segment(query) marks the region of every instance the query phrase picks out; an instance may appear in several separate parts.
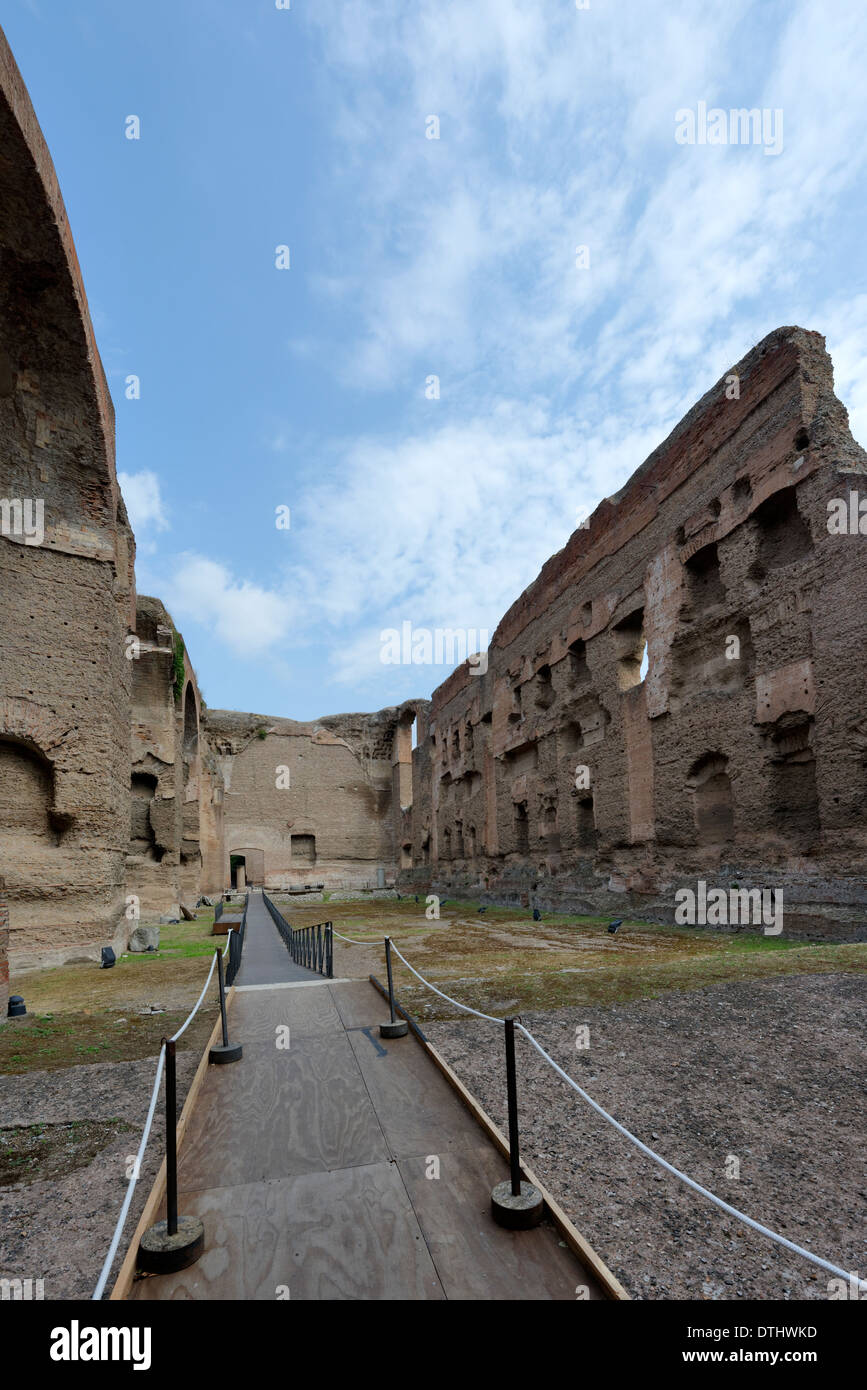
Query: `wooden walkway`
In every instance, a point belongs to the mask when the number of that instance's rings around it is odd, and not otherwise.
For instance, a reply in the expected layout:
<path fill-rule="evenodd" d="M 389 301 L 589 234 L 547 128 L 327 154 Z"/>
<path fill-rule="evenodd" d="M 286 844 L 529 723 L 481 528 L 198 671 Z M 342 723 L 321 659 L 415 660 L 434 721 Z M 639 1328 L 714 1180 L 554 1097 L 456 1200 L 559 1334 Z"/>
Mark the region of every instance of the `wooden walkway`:
<path fill-rule="evenodd" d="M 208 1069 L 190 1118 L 179 1159 L 179 1211 L 200 1216 L 205 1226 L 205 1253 L 196 1265 L 176 1274 L 137 1279 L 129 1295 L 131 1299 L 356 1300 L 575 1300 L 578 1286 L 586 1286 L 592 1299 L 605 1294 L 548 1223 L 530 1232 L 510 1233 L 494 1224 L 489 1209 L 491 1187 L 508 1176 L 507 1165 L 412 1035 L 386 1043 L 377 1034 L 387 1006 L 367 981 L 325 982 L 236 989 L 230 1015 L 230 1037 L 244 1044 L 244 1058 L 236 1064 Z"/>
<path fill-rule="evenodd" d="M 248 898 L 245 937 L 241 965 L 236 982 L 238 986 L 247 987 L 256 985 L 295 982 L 318 982 L 322 979 L 317 973 L 294 963 L 265 905 L 261 891 L 251 890 Z"/>

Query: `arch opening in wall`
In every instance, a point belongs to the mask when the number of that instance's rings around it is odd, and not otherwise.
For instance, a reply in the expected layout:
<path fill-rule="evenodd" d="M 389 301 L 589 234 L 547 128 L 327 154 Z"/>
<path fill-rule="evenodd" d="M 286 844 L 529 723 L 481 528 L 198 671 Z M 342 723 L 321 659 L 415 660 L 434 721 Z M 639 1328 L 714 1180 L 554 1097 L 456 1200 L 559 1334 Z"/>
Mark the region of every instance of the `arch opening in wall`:
<path fill-rule="evenodd" d="M 526 801 L 514 802 L 514 831 L 516 851 L 520 854 L 527 854 L 529 850 L 529 820 L 528 805 Z"/>
<path fill-rule="evenodd" d="M 554 703 L 555 695 L 553 684 L 551 667 L 547 664 L 542 664 L 536 673 L 534 698 L 536 708 L 542 711 L 547 710 Z"/>
<path fill-rule="evenodd" d="M 586 643 L 581 639 L 576 639 L 569 647 L 568 651 L 569 657 L 569 675 L 571 683 L 575 685 L 583 684 L 590 680 L 590 672 L 587 660 Z"/>
<path fill-rule="evenodd" d="M 820 824 L 812 718 L 796 712 L 781 717 L 768 732 L 768 798 L 771 823 L 791 852 L 803 853 L 811 848 L 820 831 Z"/>
<path fill-rule="evenodd" d="M 133 770 L 130 781 L 131 801 L 130 854 L 143 856 L 156 862 L 161 862 L 165 852 L 164 847 L 158 844 L 151 820 L 151 807 L 157 792 L 158 778 L 154 773 Z"/>
<path fill-rule="evenodd" d="M 548 853 L 555 853 L 559 851 L 561 846 L 561 839 L 558 822 L 557 804 L 552 800 L 547 799 L 543 802 L 541 812 L 540 837 L 545 843 L 545 847 Z"/>
<path fill-rule="evenodd" d="M 198 715 L 195 696 L 191 682 L 188 682 L 185 690 L 184 704 L 183 752 L 185 761 L 189 764 L 195 761 L 198 752 L 199 732 Z"/>
<path fill-rule="evenodd" d="M 413 865 L 412 856 L 412 848 L 411 843 L 406 842 L 401 845 L 400 854 L 400 869 L 411 869 Z"/>
<path fill-rule="evenodd" d="M 316 864 L 316 845 L 315 834 L 292 834 L 291 838 L 291 860 L 293 868 Z"/>
<path fill-rule="evenodd" d="M 751 519 L 757 534 L 756 558 L 750 570 L 750 578 L 759 583 L 770 570 L 787 566 L 800 560 L 811 552 L 813 545 L 810 528 L 798 508 L 796 487 L 790 486 L 775 493 L 755 509 Z"/>
<path fill-rule="evenodd" d="M 697 615 L 725 601 L 726 593 L 721 574 L 718 550 L 715 542 L 702 547 L 684 562 L 684 574 L 687 599 L 693 615 Z"/>
<path fill-rule="evenodd" d="M 69 817 L 57 814 L 54 809 L 55 785 L 53 765 L 38 749 L 19 739 L 0 735 L 0 848 L 11 857 L 19 857 L 27 843 L 39 842 L 46 848 L 57 846 L 71 822 Z"/>
<path fill-rule="evenodd" d="M 461 820 L 456 820 L 454 831 L 454 855 L 456 859 L 464 859 L 464 846 L 463 823 Z"/>
<path fill-rule="evenodd" d="M 235 869 L 239 863 L 243 862 L 245 886 L 265 887 L 265 853 L 263 849 L 249 846 L 240 846 L 234 845 L 231 850 L 229 856 L 229 881 L 233 887 L 237 886 L 237 872 L 233 877 L 232 868 L 232 860 L 236 860 Z"/>
<path fill-rule="evenodd" d="M 594 797 L 591 791 L 576 793 L 576 846 L 578 854 L 582 856 L 591 856 L 595 853 L 597 845 L 597 834 L 595 820 Z"/>
<path fill-rule="evenodd" d="M 618 686 L 621 692 L 642 684 L 647 671 L 646 642 L 644 623 L 644 607 L 635 610 L 615 625 L 613 631 L 617 664 Z"/>
<path fill-rule="evenodd" d="M 730 779 L 728 773 L 728 757 L 718 752 L 709 752 L 695 761 L 690 768 L 686 785 L 691 790 L 693 799 L 693 811 L 697 843 L 701 846 L 723 846 L 734 838 L 734 805 Z"/>

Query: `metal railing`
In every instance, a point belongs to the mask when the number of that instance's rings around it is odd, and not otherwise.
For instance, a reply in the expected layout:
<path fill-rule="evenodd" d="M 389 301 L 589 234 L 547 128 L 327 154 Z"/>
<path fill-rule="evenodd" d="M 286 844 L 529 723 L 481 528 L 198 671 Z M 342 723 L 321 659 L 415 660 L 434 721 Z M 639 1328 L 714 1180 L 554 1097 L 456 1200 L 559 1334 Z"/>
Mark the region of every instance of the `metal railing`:
<path fill-rule="evenodd" d="M 236 930 L 229 926 L 229 944 L 228 960 L 226 972 L 226 985 L 230 988 L 233 984 L 240 968 L 246 928 L 249 894 L 246 893 L 240 927 Z"/>
<path fill-rule="evenodd" d="M 332 925 L 330 921 L 301 928 L 293 929 L 263 889 L 263 900 L 294 962 L 328 978 L 333 978 L 333 948 Z"/>

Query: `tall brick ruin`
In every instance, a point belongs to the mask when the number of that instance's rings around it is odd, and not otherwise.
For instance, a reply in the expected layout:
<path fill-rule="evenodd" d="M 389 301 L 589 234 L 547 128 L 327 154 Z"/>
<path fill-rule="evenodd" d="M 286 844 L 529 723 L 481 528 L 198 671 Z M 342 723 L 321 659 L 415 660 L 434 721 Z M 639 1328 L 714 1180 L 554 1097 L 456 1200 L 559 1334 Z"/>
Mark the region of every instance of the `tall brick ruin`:
<path fill-rule="evenodd" d="M 136 617 L 136 642 L 132 650 L 131 806 L 127 885 L 142 914 L 176 912 L 182 900 L 195 902 L 202 889 L 222 891 L 222 779 L 201 732 L 202 704 L 197 681 L 182 637 L 162 603 L 153 597 L 138 597 Z"/>
<path fill-rule="evenodd" d="M 850 434 L 821 336 L 793 327 L 773 332 L 709 391 L 617 495 L 604 501 L 503 617 L 489 649 L 487 670 L 465 663 L 426 700 L 310 722 L 205 708 L 183 639 L 160 599 L 134 595 L 134 542 L 115 474 L 113 414 L 57 178 L 18 70 L 0 33 L 0 872 L 5 880 L 11 969 L 89 956 L 109 941 L 123 949 L 136 914 L 152 917 L 244 881 L 276 887 L 364 888 L 398 880 L 418 890 L 479 894 L 494 901 L 670 921 L 680 885 L 784 887 L 786 933 L 851 939 L 867 936 L 867 718 L 860 707 L 867 665 L 867 629 L 858 505 L 867 459 Z M 845 501 L 855 529 L 828 527 L 833 499 Z M 0 897 L 0 991 L 7 986 L 5 903 Z"/>
<path fill-rule="evenodd" d="M 4 38 L 0 34 L 0 457 L 2 461 L 0 559 L 0 862 L 10 906 L 10 947 L 20 964 L 59 957 L 99 940 L 112 941 L 122 919 L 129 794 L 129 664 L 124 657 L 124 637 L 134 617 L 133 539 L 115 474 L 113 409 L 97 351 L 71 234 L 54 170 L 28 96 Z"/>
<path fill-rule="evenodd" d="M 614 498 L 607 499 L 507 612 L 493 637 L 484 675 L 464 664 L 433 693 L 430 723 L 414 754 L 412 811 L 405 824 L 414 862 L 404 881 L 443 890 L 486 893 L 498 901 L 594 913 L 629 913 L 671 922 L 677 886 L 784 888 L 786 934 L 854 938 L 867 936 L 867 830 L 867 719 L 860 704 L 867 673 L 867 605 L 864 600 L 863 536 L 829 531 L 829 505 L 859 489 L 867 505 L 866 455 L 850 436 L 846 411 L 833 393 L 832 366 L 820 334 L 785 327 L 769 335 L 707 393 Z"/>

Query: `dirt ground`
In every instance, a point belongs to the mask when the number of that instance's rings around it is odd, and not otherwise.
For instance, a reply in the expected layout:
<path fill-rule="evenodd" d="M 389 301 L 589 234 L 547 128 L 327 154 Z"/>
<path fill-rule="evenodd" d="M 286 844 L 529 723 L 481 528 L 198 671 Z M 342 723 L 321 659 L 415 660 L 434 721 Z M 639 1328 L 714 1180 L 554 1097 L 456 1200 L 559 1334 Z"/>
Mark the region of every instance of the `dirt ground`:
<path fill-rule="evenodd" d="M 867 1271 L 867 1257 L 852 1232 L 864 1232 L 862 1019 L 867 987 L 867 946 L 812 945 L 627 922 L 611 937 L 604 919 L 545 916 L 536 924 L 522 911 L 446 902 L 437 921 L 426 919 L 424 901 L 288 904 L 285 909 L 294 926 L 325 920 L 362 944 L 335 941 L 335 976 L 385 979 L 383 940 L 386 931 L 416 968 L 456 998 L 499 1016 L 519 1011 L 559 1063 L 642 1139 L 726 1200 L 848 1270 Z M 75 965 L 16 977 L 12 986 L 28 1001 L 28 1019 L 0 1024 L 0 1276 L 45 1280 L 45 1298 L 90 1297 L 124 1197 L 128 1164 L 137 1147 L 151 1091 L 160 1037 L 175 1030 L 197 998 L 215 945 L 208 913 L 199 922 L 164 928 L 159 953 L 125 958 L 111 971 Z M 608 1128 L 523 1041 L 518 1050 L 524 1154 L 634 1297 L 657 1298 L 826 1297 L 827 1276 L 737 1224 L 653 1166 Z M 395 958 L 396 991 L 498 1123 L 504 1124 L 502 1030 L 466 1019 L 428 990 Z M 178 1048 L 178 1091 L 181 1105 L 216 1015 L 216 985 Z M 156 1173 L 164 1142 L 160 1106 L 125 1232 L 128 1240 Z M 590 1049 L 575 1051 L 576 1025 L 590 1026 Z M 740 1159 L 740 1179 L 725 1177 L 730 1155 Z"/>
<path fill-rule="evenodd" d="M 847 1271 L 867 1272 L 867 1177 L 864 1142 L 867 1118 L 863 1039 L 867 978 L 832 974 L 713 986 L 628 1004 L 523 1014 L 524 1023 L 561 1067 L 618 1120 L 663 1157 L 734 1207 Z M 641 1154 L 570 1089 L 519 1033 L 517 1049 L 522 1154 L 633 1297 L 656 1299 L 827 1299 L 830 1275 L 729 1217 Z M 425 1031 L 501 1128 L 506 1128 L 503 1040 L 501 1029 L 472 1019 L 427 1025 Z M 589 1048 L 578 1051 L 576 1028 L 589 1026 Z M 726 1177 L 731 1158 L 739 1160 L 739 1178 Z"/>
<path fill-rule="evenodd" d="M 21 1145 L 23 1129 L 30 1139 L 29 1181 L 19 1171 L 14 1181 L 0 1187 L 0 1277 L 44 1280 L 45 1299 L 91 1298 L 127 1188 L 130 1159 L 136 1154 L 153 1084 L 157 1057 L 138 1060 L 67 1067 L 46 1072 L 0 1077 L 0 1141 L 7 1153 Z M 125 1230 L 129 1239 L 157 1173 L 164 1149 L 164 1121 L 159 1104 Z M 87 1157 L 62 1152 L 68 1142 L 68 1126 L 88 1121 L 90 1160 L 80 1166 L 74 1159 Z M 179 1106 L 183 1100 L 198 1064 L 199 1052 L 179 1051 L 177 1063 Z M 126 1247 L 123 1241 L 108 1286 L 110 1290 Z M 39 1129 L 45 1136 L 43 1154 L 33 1154 Z"/>

